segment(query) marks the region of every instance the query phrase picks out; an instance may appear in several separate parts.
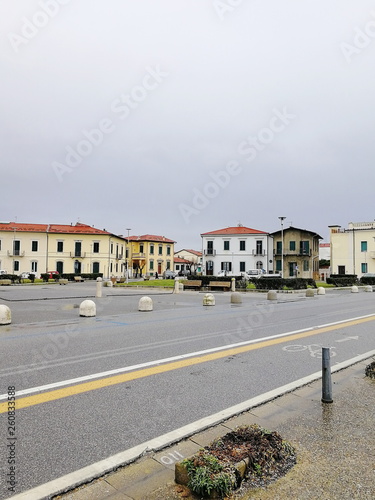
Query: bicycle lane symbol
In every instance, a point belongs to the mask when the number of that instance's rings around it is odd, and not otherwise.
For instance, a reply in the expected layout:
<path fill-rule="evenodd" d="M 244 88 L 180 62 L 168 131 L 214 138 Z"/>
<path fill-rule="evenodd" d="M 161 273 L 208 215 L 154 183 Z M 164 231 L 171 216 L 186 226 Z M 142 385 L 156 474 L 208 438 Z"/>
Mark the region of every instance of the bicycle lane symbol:
<path fill-rule="evenodd" d="M 309 345 L 288 345 L 283 347 L 282 350 L 293 353 L 299 352 L 308 351 L 311 357 L 322 359 L 322 347 L 324 347 L 320 344 L 311 344 Z M 335 347 L 331 347 L 330 350 L 330 356 L 333 357 L 337 354 L 333 349 L 335 349 Z"/>

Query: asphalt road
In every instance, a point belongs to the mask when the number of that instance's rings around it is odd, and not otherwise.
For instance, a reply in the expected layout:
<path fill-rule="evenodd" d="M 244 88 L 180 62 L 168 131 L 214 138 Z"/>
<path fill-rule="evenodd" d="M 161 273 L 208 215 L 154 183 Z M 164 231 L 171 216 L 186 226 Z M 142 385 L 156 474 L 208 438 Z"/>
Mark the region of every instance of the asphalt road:
<path fill-rule="evenodd" d="M 16 494 L 98 461 L 202 418 L 320 370 L 321 366 L 321 347 L 331 347 L 332 365 L 374 349 L 374 297 L 372 293 L 329 290 L 326 295 L 307 298 L 302 294 L 279 294 L 277 302 L 266 301 L 266 294 L 244 293 L 242 305 L 230 305 L 230 292 L 215 294 L 216 306 L 202 307 L 203 294 L 194 292 L 172 293 L 168 290 L 102 289 L 107 296 L 95 300 L 95 283 L 84 282 L 60 285 L 0 287 L 0 302 L 12 309 L 12 325 L 0 326 L 0 395 L 5 396 L 9 387 L 16 387 L 17 403 L 23 407 L 17 410 L 15 424 Z M 7 489 L 9 429 L 4 397 L 0 402 L 0 499 L 12 496 Z M 94 299 L 97 305 L 97 317 L 79 318 L 79 303 L 86 298 Z M 138 301 L 143 294 L 153 298 L 154 312 L 138 312 Z"/>

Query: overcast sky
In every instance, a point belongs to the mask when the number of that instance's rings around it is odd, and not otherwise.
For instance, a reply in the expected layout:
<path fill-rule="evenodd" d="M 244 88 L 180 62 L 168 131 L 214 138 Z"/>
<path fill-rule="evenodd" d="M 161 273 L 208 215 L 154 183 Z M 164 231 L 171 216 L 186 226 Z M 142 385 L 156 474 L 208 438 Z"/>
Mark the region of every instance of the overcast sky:
<path fill-rule="evenodd" d="M 316 231 L 328 241 L 328 225 L 373 220 L 375 175 L 375 3 L 367 0 L 134 0 L 0 0 L 1 91 L 0 95 L 1 139 L 0 221 L 9 221 L 62 224 L 80 221 L 119 234 L 160 234 L 177 241 L 177 248 L 201 248 L 200 233 L 239 224 L 270 232 L 280 229 L 279 216 L 286 216 L 285 224 Z"/>

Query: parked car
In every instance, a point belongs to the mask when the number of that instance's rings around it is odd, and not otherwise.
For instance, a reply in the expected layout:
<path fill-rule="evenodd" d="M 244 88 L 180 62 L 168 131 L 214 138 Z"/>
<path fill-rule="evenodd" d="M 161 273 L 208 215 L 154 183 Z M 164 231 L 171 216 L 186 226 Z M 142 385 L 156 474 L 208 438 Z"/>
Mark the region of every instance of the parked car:
<path fill-rule="evenodd" d="M 191 274 L 189 270 L 183 270 L 179 272 L 178 275 L 178 276 L 182 277 L 187 276 Z"/>
<path fill-rule="evenodd" d="M 163 276 L 164 279 L 174 279 L 177 275 L 177 273 L 172 270 L 169 269 L 169 270 L 164 271 Z"/>
<path fill-rule="evenodd" d="M 247 279 L 250 279 L 259 278 L 264 274 L 262 269 L 251 269 L 247 271 L 246 272 L 244 277 Z"/>
<path fill-rule="evenodd" d="M 231 271 L 221 270 L 223 271 L 221 271 L 216 275 L 219 277 L 231 277 L 235 276 L 233 272 Z"/>
<path fill-rule="evenodd" d="M 6 270 L 0 270 L 0 275 L 4 275 L 8 274 Z"/>

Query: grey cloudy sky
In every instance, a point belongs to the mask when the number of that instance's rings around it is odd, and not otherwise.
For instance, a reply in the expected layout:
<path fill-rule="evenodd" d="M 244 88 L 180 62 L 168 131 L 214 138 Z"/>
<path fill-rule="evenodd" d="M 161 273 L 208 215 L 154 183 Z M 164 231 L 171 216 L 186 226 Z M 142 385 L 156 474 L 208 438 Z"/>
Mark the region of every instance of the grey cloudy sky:
<path fill-rule="evenodd" d="M 266 232 L 280 229 L 278 216 L 286 216 L 286 223 L 316 231 L 327 240 L 329 224 L 373 220 L 375 129 L 375 2 L 367 0 L 160 0 L 0 0 L 1 109 L 1 168 L 0 219 L 4 221 L 66 223 L 79 221 L 123 235 L 129 227 L 132 234 L 162 234 L 177 241 L 177 248 L 200 248 L 200 233 L 240 223 Z"/>

